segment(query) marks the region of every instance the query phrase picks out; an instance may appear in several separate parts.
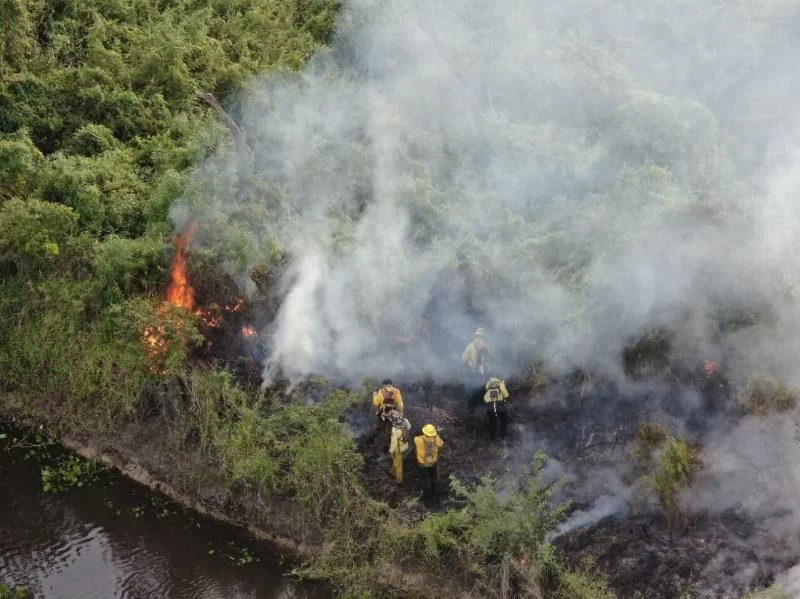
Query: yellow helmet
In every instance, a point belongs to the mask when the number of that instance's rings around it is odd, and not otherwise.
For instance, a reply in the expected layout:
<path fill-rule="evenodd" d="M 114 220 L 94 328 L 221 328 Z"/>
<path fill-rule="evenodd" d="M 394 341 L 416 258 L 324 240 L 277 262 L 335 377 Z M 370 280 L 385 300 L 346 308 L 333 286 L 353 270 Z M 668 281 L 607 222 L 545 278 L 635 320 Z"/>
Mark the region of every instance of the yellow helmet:
<path fill-rule="evenodd" d="M 482 328 L 477 328 L 474 333 L 474 335 L 479 336 L 483 336 L 484 334 L 484 329 Z"/>
<path fill-rule="evenodd" d="M 432 424 L 428 424 L 423 427 L 422 431 L 424 435 L 429 437 L 433 437 L 437 436 L 437 432 L 435 428 Z"/>

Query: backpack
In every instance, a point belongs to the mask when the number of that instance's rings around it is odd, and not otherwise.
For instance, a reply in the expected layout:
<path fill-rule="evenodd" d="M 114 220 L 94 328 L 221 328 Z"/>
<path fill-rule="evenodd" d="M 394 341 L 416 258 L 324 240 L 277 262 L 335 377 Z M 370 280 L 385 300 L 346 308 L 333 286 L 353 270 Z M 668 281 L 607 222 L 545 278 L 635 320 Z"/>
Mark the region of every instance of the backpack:
<path fill-rule="evenodd" d="M 428 439 L 424 439 L 425 455 L 425 463 L 430 464 L 436 463 L 436 457 L 437 451 L 435 437 L 429 441 Z"/>
<path fill-rule="evenodd" d="M 383 406 L 384 412 L 395 408 L 396 401 L 395 388 L 388 388 L 384 387 L 383 390 L 383 396 L 384 400 L 383 402 Z"/>

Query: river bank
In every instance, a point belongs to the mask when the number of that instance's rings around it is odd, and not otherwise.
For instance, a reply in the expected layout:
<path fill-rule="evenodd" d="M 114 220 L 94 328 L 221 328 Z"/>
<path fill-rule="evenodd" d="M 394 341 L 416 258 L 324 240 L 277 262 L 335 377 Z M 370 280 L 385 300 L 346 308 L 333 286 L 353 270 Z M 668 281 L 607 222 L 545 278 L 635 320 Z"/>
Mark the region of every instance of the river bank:
<path fill-rule="evenodd" d="M 324 474 L 310 480 L 303 474 L 303 487 L 297 486 L 282 495 L 232 479 L 223 454 L 215 464 L 195 440 L 175 446 L 176 430 L 166 427 L 162 418 L 150 418 L 146 424 L 133 420 L 115 429 L 113 435 L 100 427 L 91 432 L 64 425 L 75 421 L 60 414 L 63 408 L 51 401 L 38 403 L 19 395 L 7 395 L 3 405 L 4 415 L 40 427 L 86 457 L 98 460 L 204 514 L 239 527 L 302 561 L 304 574 L 325 578 L 353 592 L 377 590 L 410 597 L 425 596 L 431 584 L 454 597 L 489 596 L 499 588 L 489 588 L 501 575 L 509 576 L 518 589 L 561 589 L 562 596 L 604 598 L 613 596 L 594 574 L 571 569 L 556 555 L 548 551 L 544 536 L 560 518 L 548 498 L 552 491 L 532 485 L 506 503 L 489 486 L 466 489 L 457 506 L 452 502 L 459 494 L 445 493 L 450 498 L 435 509 L 395 509 L 360 490 L 361 460 L 351 440 L 344 447 L 331 446 L 336 437 L 308 426 L 319 418 L 337 430 L 343 425 L 329 415 L 340 414 L 354 399 L 333 392 L 317 406 L 290 404 L 269 417 L 259 417 L 259 423 L 268 425 L 273 417 L 307 420 L 297 447 L 311 452 L 313 472 Z M 285 480 L 297 475 L 296 469 L 311 459 L 290 451 L 274 455 L 288 461 L 281 468 Z M 515 553 L 523 556 L 512 575 L 508 571 L 508 557 L 497 560 L 497 550 L 508 556 Z M 249 452 L 241 458 L 249 466 L 263 465 L 263 456 Z M 504 536 L 489 537 L 490 545 L 483 545 L 481 526 Z M 486 570 L 482 575 L 470 571 L 471 565 L 483 563 Z M 246 426 L 247 411 L 238 420 L 238 426 Z M 224 430 L 214 432 L 224 440 Z M 503 532 L 509 525 L 514 533 Z"/>
<path fill-rule="evenodd" d="M 331 596 L 331 590 L 323 585 L 297 582 L 286 575 L 291 565 L 248 535 L 186 509 L 163 494 L 152 492 L 110 469 L 90 478 L 78 476 L 71 485 L 60 486 L 56 492 L 43 490 L 43 482 L 51 472 L 52 456 L 58 456 L 58 463 L 74 466 L 71 452 L 58 449 L 41 437 L 3 426 L 1 432 L 7 445 L 0 453 L 0 493 L 4 498 L 4 508 L 0 514 L 0 579 L 9 586 L 29 589 L 31 596 L 69 598 L 125 596 L 130 598 L 163 597 L 217 599 L 282 599 L 289 597 L 320 599 Z M 62 466 L 63 476 L 74 474 Z"/>
<path fill-rule="evenodd" d="M 0 417 L 18 426 L 37 431 L 57 441 L 67 449 L 88 460 L 95 461 L 119 472 L 122 476 L 151 490 L 186 508 L 214 521 L 237 529 L 282 559 L 287 558 L 298 563 L 310 563 L 326 552 L 322 531 L 308 523 L 292 501 L 280 498 L 266 499 L 240 488 L 237 494 L 230 493 L 220 483 L 220 477 L 214 474 L 214 465 L 204 461 L 200 453 L 180 454 L 169 451 L 167 432 L 156 425 L 144 429 L 133 424 L 117 431 L 113 438 L 99 430 L 94 436 L 87 432 L 59 430 L 58 422 L 52 419 L 53 412 L 29 413 L 31 404 L 9 395 L 0 409 Z M 410 597 L 424 596 L 431 577 L 412 568 L 400 569 L 389 566 L 376 573 L 375 587 Z M 468 591 L 456 583 L 438 585 L 457 596 L 469 596 Z"/>

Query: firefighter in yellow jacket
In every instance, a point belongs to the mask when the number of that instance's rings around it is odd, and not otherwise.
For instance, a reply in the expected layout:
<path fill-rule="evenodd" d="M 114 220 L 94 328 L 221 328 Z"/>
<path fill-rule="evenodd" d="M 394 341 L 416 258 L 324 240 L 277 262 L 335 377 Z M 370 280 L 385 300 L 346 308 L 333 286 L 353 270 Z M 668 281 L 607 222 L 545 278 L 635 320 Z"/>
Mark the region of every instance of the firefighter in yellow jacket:
<path fill-rule="evenodd" d="M 377 416 L 382 420 L 387 421 L 385 414 L 394 409 L 402 416 L 404 412 L 403 400 L 400 390 L 393 386 L 391 379 L 384 379 L 382 383 L 382 387 L 375 391 L 372 398 L 373 405 L 376 409 Z"/>
<path fill-rule="evenodd" d="M 430 479 L 432 493 L 436 494 L 436 483 L 439 478 L 439 468 L 438 463 L 440 451 L 444 444 L 443 440 L 440 438 L 436 429 L 432 424 L 426 424 L 422 430 L 423 435 L 417 436 L 414 439 L 418 464 L 427 471 Z"/>
<path fill-rule="evenodd" d="M 509 394 L 504 381 L 496 377 L 491 377 L 486 384 L 486 390 L 484 396 L 484 401 L 487 407 L 488 425 L 490 439 L 495 440 L 498 426 L 501 438 L 505 438 L 508 424 L 507 402 Z"/>
<path fill-rule="evenodd" d="M 389 447 L 389 453 L 392 458 L 392 468 L 391 472 L 398 484 L 403 484 L 403 465 L 404 457 L 409 448 L 409 435 L 411 426 L 409 421 L 406 419 L 395 410 L 392 410 L 387 413 L 387 418 L 392 425 L 390 442 Z"/>
<path fill-rule="evenodd" d="M 377 421 L 376 424 L 376 433 L 379 444 L 385 446 L 390 440 L 391 425 L 386 415 L 389 411 L 396 410 L 402 417 L 404 410 L 402 396 L 400 390 L 393 386 L 391 379 L 383 379 L 382 386 L 373 393 L 372 402 L 376 410 Z"/>

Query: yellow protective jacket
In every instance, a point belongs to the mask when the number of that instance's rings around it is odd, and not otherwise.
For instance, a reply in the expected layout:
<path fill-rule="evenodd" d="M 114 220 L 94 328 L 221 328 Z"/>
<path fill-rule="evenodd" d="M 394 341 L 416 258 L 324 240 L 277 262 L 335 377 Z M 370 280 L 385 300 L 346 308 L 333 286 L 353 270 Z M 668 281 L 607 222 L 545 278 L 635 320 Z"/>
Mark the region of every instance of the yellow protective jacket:
<path fill-rule="evenodd" d="M 392 386 L 384 386 L 373 393 L 372 403 L 375 408 L 377 408 L 379 414 L 383 413 L 387 396 L 391 394 L 393 397 L 395 410 L 402 415 L 404 412 L 403 400 L 400 390 Z"/>
<path fill-rule="evenodd" d="M 440 450 L 444 444 L 443 440 L 438 435 L 435 437 L 430 437 L 423 435 L 415 437 L 416 454 L 418 463 L 423 466 L 428 467 L 434 466 L 438 462 Z"/>
<path fill-rule="evenodd" d="M 408 435 L 411 426 L 408 420 L 404 418 L 404 424 L 406 436 L 406 441 L 403 443 L 403 437 L 404 429 L 396 426 L 392 426 L 389 450 L 390 455 L 394 455 L 398 453 L 404 453 L 409 450 Z"/>
<path fill-rule="evenodd" d="M 486 391 L 484 395 L 484 399 L 485 403 L 490 404 L 496 401 L 503 401 L 508 400 L 509 394 L 504 381 L 492 376 L 486 384 Z M 500 398 L 493 398 L 491 392 L 489 391 L 494 388 L 498 388 L 501 396 Z"/>
<path fill-rule="evenodd" d="M 462 362 L 466 363 L 470 368 L 478 370 L 483 375 L 488 364 L 479 364 L 479 356 L 480 350 L 484 349 L 488 351 L 488 343 L 481 337 L 476 337 L 473 341 L 468 344 L 462 354 Z"/>

